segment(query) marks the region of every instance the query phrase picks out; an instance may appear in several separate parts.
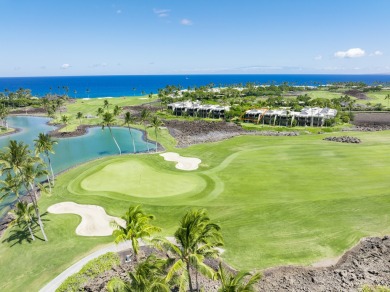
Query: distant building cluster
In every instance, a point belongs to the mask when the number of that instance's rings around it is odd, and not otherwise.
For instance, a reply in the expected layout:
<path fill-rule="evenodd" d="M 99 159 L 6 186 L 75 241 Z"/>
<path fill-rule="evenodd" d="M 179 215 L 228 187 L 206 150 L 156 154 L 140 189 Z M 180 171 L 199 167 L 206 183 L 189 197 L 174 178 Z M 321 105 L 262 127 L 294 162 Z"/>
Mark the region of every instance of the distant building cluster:
<path fill-rule="evenodd" d="M 305 107 L 299 112 L 292 111 L 287 109 L 254 109 L 246 111 L 241 118 L 245 122 L 249 122 L 259 124 L 275 125 L 286 126 L 291 126 L 294 124 L 300 126 L 321 126 L 325 125 L 325 121 L 329 119 L 335 118 L 337 114 L 337 110 L 329 108 L 309 107 Z"/>
<path fill-rule="evenodd" d="M 187 102 L 179 102 L 168 104 L 168 110 L 171 110 L 174 115 L 179 116 L 188 116 L 206 118 L 215 118 L 217 119 L 225 117 L 225 112 L 229 110 L 229 107 L 226 107 L 218 105 L 203 105 L 198 102 L 185 101 Z"/>

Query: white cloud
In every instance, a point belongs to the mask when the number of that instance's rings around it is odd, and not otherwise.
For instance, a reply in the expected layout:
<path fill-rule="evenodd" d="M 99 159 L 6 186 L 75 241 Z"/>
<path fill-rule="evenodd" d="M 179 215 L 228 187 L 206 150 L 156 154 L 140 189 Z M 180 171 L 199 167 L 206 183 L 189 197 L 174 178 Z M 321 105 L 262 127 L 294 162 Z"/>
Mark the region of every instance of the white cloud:
<path fill-rule="evenodd" d="M 378 50 L 370 54 L 370 56 L 382 56 L 383 54 L 384 53 Z"/>
<path fill-rule="evenodd" d="M 157 15 L 159 16 L 157 17 L 167 17 L 169 16 L 169 12 L 172 10 L 168 9 L 153 9 L 153 12 Z"/>
<path fill-rule="evenodd" d="M 335 57 L 340 58 L 356 58 L 365 56 L 365 54 L 366 54 L 364 50 L 360 48 L 352 48 L 346 51 L 339 51 L 335 53 L 334 54 Z"/>
<path fill-rule="evenodd" d="M 193 24 L 194 23 L 190 20 L 185 18 L 183 19 L 179 22 L 183 25 L 189 26 Z"/>
<path fill-rule="evenodd" d="M 318 60 L 322 60 L 323 56 L 322 58 L 322 55 L 318 55 L 313 59 Z"/>
<path fill-rule="evenodd" d="M 61 65 L 61 69 L 65 70 L 71 67 L 71 65 L 66 63 Z"/>

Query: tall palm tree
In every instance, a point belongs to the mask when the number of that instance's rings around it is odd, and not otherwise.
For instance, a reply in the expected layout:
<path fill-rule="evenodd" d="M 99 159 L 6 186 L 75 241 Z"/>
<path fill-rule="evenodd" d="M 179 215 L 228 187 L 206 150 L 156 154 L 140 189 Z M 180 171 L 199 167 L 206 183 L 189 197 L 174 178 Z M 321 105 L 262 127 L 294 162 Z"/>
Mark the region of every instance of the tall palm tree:
<path fill-rule="evenodd" d="M 102 102 L 104 103 L 103 106 L 104 109 L 108 110 L 109 106 L 110 105 L 108 100 L 106 99 Z"/>
<path fill-rule="evenodd" d="M 80 126 L 81 124 L 81 120 L 83 116 L 83 113 L 81 112 L 77 112 L 76 117 L 79 121 Z"/>
<path fill-rule="evenodd" d="M 111 127 L 112 124 L 115 123 L 115 118 L 112 113 L 108 112 L 105 112 L 102 116 L 102 121 L 101 123 L 103 131 L 105 127 L 108 127 L 112 138 L 114 141 L 119 151 L 119 155 L 121 155 L 121 150 L 112 132 Z"/>
<path fill-rule="evenodd" d="M 388 108 L 390 108 L 389 104 L 390 100 L 390 94 L 387 94 L 385 98 L 386 101 L 387 99 L 388 104 Z"/>
<path fill-rule="evenodd" d="M 54 187 L 54 174 L 51 162 L 50 153 L 54 154 L 55 153 L 53 148 L 53 146 L 59 143 L 55 140 L 53 140 L 49 134 L 39 133 L 38 137 L 39 138 L 34 140 L 35 152 L 36 154 L 40 154 L 40 153 L 44 154 L 47 160 L 48 164 L 48 168 L 50 169 L 51 177 L 51 182 Z M 50 178 L 48 181 L 50 187 Z"/>
<path fill-rule="evenodd" d="M 205 210 L 190 210 L 183 217 L 177 230 L 174 235 L 177 244 L 164 239 L 160 239 L 156 240 L 157 244 L 161 245 L 172 252 L 175 256 L 175 263 L 169 269 L 166 277 L 166 281 L 170 282 L 172 278 L 180 273 L 179 280 L 180 291 L 184 290 L 184 285 L 188 282 L 190 292 L 194 291 L 191 276 L 191 268 L 211 278 L 214 278 L 214 270 L 203 262 L 205 258 L 219 257 L 219 251 L 217 247 L 224 245 L 219 225 L 211 222 Z M 197 292 L 199 289 L 197 282 Z"/>
<path fill-rule="evenodd" d="M 136 153 L 136 149 L 135 142 L 130 126 L 130 124 L 134 123 L 134 118 L 132 117 L 130 112 L 126 112 L 124 116 L 124 122 L 127 126 L 130 134 L 131 136 L 133 147 L 133 152 Z"/>
<path fill-rule="evenodd" d="M 121 114 L 122 110 L 122 109 L 119 105 L 115 105 L 114 109 L 113 110 L 113 115 L 115 116 L 119 116 Z"/>
<path fill-rule="evenodd" d="M 66 126 L 64 128 L 65 130 L 69 121 L 69 117 L 66 115 L 62 115 L 61 118 L 62 123 Z"/>
<path fill-rule="evenodd" d="M 0 176 L 4 173 L 7 175 L 14 176 L 20 175 L 22 181 L 32 200 L 33 205 L 38 219 L 38 223 L 41 229 L 41 230 L 46 242 L 47 239 L 40 216 L 35 188 L 35 179 L 47 173 L 47 171 L 43 169 L 42 160 L 38 157 L 32 155 L 31 151 L 26 144 L 14 140 L 10 140 L 9 144 L 4 151 L 0 152 Z"/>
<path fill-rule="evenodd" d="M 113 235 L 115 238 L 115 243 L 130 240 L 135 254 L 136 259 L 138 262 L 139 244 L 138 239 L 142 239 L 150 236 L 154 233 L 162 230 L 160 228 L 150 224 L 150 221 L 154 219 L 154 215 L 147 214 L 143 211 L 140 205 L 133 207 L 129 207 L 129 209 L 124 216 L 121 217 L 127 224 L 123 227 L 114 222 L 113 223 L 114 227 L 117 228 L 113 231 Z"/>
<path fill-rule="evenodd" d="M 37 185 L 35 179 L 44 176 L 48 173 L 43 163 L 39 162 L 37 163 L 28 163 L 25 167 L 23 173 L 24 179 L 25 177 L 26 188 L 33 204 L 38 221 L 38 224 L 40 228 L 45 241 L 48 241 L 44 228 L 39 209 L 38 204 L 38 199 L 37 190 L 38 186 L 41 191 L 45 189 L 38 184 Z"/>
<path fill-rule="evenodd" d="M 20 202 L 20 192 L 23 185 L 22 177 L 20 173 L 18 174 L 11 175 L 11 173 L 7 172 L 3 180 L 0 181 L 0 186 L 1 184 L 0 190 L 1 194 L 0 197 L 0 201 L 4 199 L 6 197 L 13 195 L 17 198 L 18 202 Z"/>
<path fill-rule="evenodd" d="M 32 223 L 34 222 L 34 218 L 33 211 L 34 213 L 34 208 L 32 203 L 30 203 L 19 201 L 18 203 L 17 201 L 15 208 L 13 212 L 16 216 L 14 223 L 21 227 L 23 225 L 27 226 L 28 229 L 32 240 L 33 240 L 34 242 L 35 238 L 32 228 Z"/>
<path fill-rule="evenodd" d="M 158 145 L 157 136 L 159 128 L 159 127 L 163 125 L 163 123 L 157 116 L 153 116 L 153 118 L 151 120 L 151 126 L 154 128 L 156 140 L 155 145 L 156 143 L 156 153 L 158 150 Z"/>
<path fill-rule="evenodd" d="M 218 291 L 221 292 L 252 292 L 256 291 L 254 286 L 261 278 L 261 273 L 256 273 L 252 275 L 248 272 L 239 272 L 235 275 L 225 269 L 220 262 L 219 268 L 216 274 L 216 278 L 221 282 L 221 286 Z"/>
<path fill-rule="evenodd" d="M 145 143 L 147 147 L 147 151 L 149 152 L 149 148 L 147 138 L 147 130 L 146 132 L 147 126 L 147 122 L 149 118 L 150 114 L 149 110 L 147 109 L 143 109 L 141 112 L 140 120 L 143 125 L 144 125 L 145 137 Z"/>
<path fill-rule="evenodd" d="M 9 108 L 3 104 L 0 104 L 0 119 L 2 120 L 2 124 L 4 128 L 5 126 L 8 131 L 7 115 L 8 116 L 9 114 Z"/>
<path fill-rule="evenodd" d="M 100 107 L 97 109 L 97 114 L 95 114 L 99 117 L 103 115 L 104 113 L 104 109 Z"/>

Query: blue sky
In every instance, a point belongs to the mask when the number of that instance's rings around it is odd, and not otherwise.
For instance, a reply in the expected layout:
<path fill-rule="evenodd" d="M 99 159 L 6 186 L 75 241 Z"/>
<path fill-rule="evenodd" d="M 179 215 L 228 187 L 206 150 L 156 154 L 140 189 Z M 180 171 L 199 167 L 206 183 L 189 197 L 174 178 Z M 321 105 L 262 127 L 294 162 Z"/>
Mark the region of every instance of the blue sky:
<path fill-rule="evenodd" d="M 143 74 L 214 74 L 227 73 L 264 74 L 308 73 L 329 74 L 357 74 L 390 73 L 390 39 L 387 34 L 390 27 L 390 0 L 247 0 L 238 1 L 226 0 L 65 0 L 0 0 L 0 76 L 122 75 Z"/>

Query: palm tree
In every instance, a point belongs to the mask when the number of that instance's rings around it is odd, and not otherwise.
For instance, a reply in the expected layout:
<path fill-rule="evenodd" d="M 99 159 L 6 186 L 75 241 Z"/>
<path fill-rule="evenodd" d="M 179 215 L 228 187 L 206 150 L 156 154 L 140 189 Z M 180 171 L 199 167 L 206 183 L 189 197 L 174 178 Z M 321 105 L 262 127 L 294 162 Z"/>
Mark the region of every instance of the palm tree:
<path fill-rule="evenodd" d="M 69 117 L 66 115 L 62 115 L 61 118 L 62 123 L 66 126 L 64 128 L 65 130 L 69 121 Z"/>
<path fill-rule="evenodd" d="M 58 144 L 57 140 L 52 140 L 51 136 L 49 134 L 39 133 L 38 137 L 39 138 L 34 140 L 35 152 L 37 154 L 41 153 L 45 155 L 48 162 L 48 168 L 50 169 L 51 177 L 51 181 L 54 187 L 54 174 L 51 162 L 50 153 L 54 154 L 55 153 L 53 149 L 54 145 Z M 50 180 L 48 176 L 49 187 L 50 185 Z"/>
<path fill-rule="evenodd" d="M 2 124 L 4 128 L 5 126 L 8 131 L 7 115 L 8 117 L 9 112 L 9 108 L 3 104 L 1 104 L 0 107 L 0 119 L 2 120 Z"/>
<path fill-rule="evenodd" d="M 235 275 L 226 270 L 220 262 L 219 264 L 219 268 L 216 274 L 216 278 L 221 282 L 221 286 L 218 291 L 221 292 L 249 292 L 256 291 L 254 286 L 261 278 L 261 273 L 256 273 L 252 275 L 248 272 L 239 272 Z M 244 280 L 249 276 L 251 277 L 247 280 Z"/>
<path fill-rule="evenodd" d="M 114 277 L 107 283 L 106 288 L 108 292 L 131 292 L 131 290 L 129 286 L 129 284 L 117 277 Z"/>
<path fill-rule="evenodd" d="M 82 112 L 78 112 L 76 115 L 76 117 L 79 121 L 80 126 L 81 124 L 81 120 L 83 116 L 83 113 Z"/>
<path fill-rule="evenodd" d="M 122 108 L 120 106 L 116 105 L 115 106 L 113 110 L 113 115 L 116 116 L 120 115 L 122 111 Z"/>
<path fill-rule="evenodd" d="M 13 224 L 15 223 L 19 226 L 25 225 L 28 229 L 32 240 L 34 241 L 35 239 L 34 232 L 33 234 L 32 228 L 32 224 L 34 221 L 34 216 L 33 214 L 34 208 L 32 203 L 30 203 L 19 201 L 17 203 L 13 212 L 16 216 L 16 218 Z"/>
<path fill-rule="evenodd" d="M 26 185 L 26 188 L 31 199 L 33 204 L 38 221 L 38 223 L 45 241 L 48 241 L 47 237 L 45 233 L 39 210 L 38 205 L 37 186 L 42 192 L 44 189 L 44 187 L 40 185 L 35 183 L 35 179 L 44 176 L 48 173 L 44 166 L 44 164 L 40 162 L 36 163 L 28 163 L 25 167 L 23 173 Z"/>
<path fill-rule="evenodd" d="M 0 201 L 4 199 L 5 197 L 9 197 L 11 195 L 15 195 L 15 196 L 20 203 L 20 191 L 23 185 L 23 183 L 22 178 L 20 173 L 18 174 L 11 175 L 11 173 L 7 172 L 3 181 L 2 179 L 0 182 L 1 186 L 2 185 L 0 189 L 1 194 L 0 197 Z"/>
<path fill-rule="evenodd" d="M 389 104 L 390 100 L 390 94 L 387 94 L 385 98 L 386 101 L 387 99 L 388 104 L 388 108 L 390 108 Z"/>
<path fill-rule="evenodd" d="M 113 235 L 115 238 L 115 244 L 123 241 L 130 240 L 135 254 L 136 259 L 138 262 L 139 244 L 138 239 L 142 239 L 150 236 L 154 233 L 162 230 L 160 228 L 150 224 L 150 221 L 154 219 L 153 215 L 146 214 L 142 209 L 140 205 L 133 207 L 129 207 L 129 209 L 124 216 L 121 217 L 127 224 L 123 227 L 114 222 L 113 223 L 114 227 L 117 228 L 113 231 Z"/>
<path fill-rule="evenodd" d="M 31 151 L 26 144 L 14 140 L 10 140 L 9 145 L 5 147 L 5 151 L 0 152 L 0 176 L 4 173 L 8 176 L 15 176 L 20 175 L 21 181 L 22 181 L 32 200 L 33 205 L 38 219 L 38 223 L 41 229 L 41 230 L 46 242 L 47 239 L 40 216 L 37 201 L 37 197 L 34 185 L 35 185 L 35 179 L 48 173 L 43 168 L 42 160 L 38 157 L 32 155 Z"/>
<path fill-rule="evenodd" d="M 101 126 L 102 124 L 102 129 L 103 131 L 105 127 L 108 127 L 112 138 L 114 141 L 119 151 L 119 155 L 121 155 L 121 150 L 112 132 L 111 127 L 112 124 L 115 123 L 115 119 L 112 113 L 108 112 L 106 112 L 102 115 L 102 119 Z"/>
<path fill-rule="evenodd" d="M 97 109 L 97 116 L 99 117 L 103 115 L 104 111 L 104 109 L 100 107 Z"/>
<path fill-rule="evenodd" d="M 89 88 L 86 89 L 87 96 L 89 99 L 90 89 Z"/>
<path fill-rule="evenodd" d="M 106 99 L 102 102 L 104 103 L 103 108 L 107 110 L 108 110 L 109 106 L 110 105 L 108 100 Z"/>
<path fill-rule="evenodd" d="M 145 137 L 145 142 L 147 147 L 147 151 L 149 152 L 149 148 L 147 138 L 147 134 L 146 129 L 147 127 L 146 122 L 147 122 L 150 115 L 150 114 L 149 110 L 145 109 L 144 108 L 141 112 L 140 120 L 143 125 L 144 125 Z"/>
<path fill-rule="evenodd" d="M 163 122 L 156 116 L 154 116 L 151 121 L 151 126 L 154 128 L 156 140 L 155 145 L 156 143 L 156 153 L 158 150 L 158 146 L 157 135 L 159 128 L 159 127 L 163 125 Z"/>
<path fill-rule="evenodd" d="M 126 112 L 124 116 L 124 122 L 127 126 L 130 134 L 131 136 L 133 147 L 133 152 L 136 153 L 136 149 L 135 142 L 130 126 L 130 124 L 134 123 L 134 118 L 132 117 L 130 112 Z"/>
<path fill-rule="evenodd" d="M 177 244 L 164 239 L 158 239 L 154 241 L 171 251 L 175 256 L 176 261 L 170 268 L 165 279 L 168 282 L 180 272 L 179 282 L 180 290 L 184 289 L 184 285 L 188 281 L 190 292 L 194 291 L 190 272 L 192 268 L 211 278 L 215 277 L 213 269 L 204 263 L 204 259 L 219 256 L 219 251 L 216 247 L 224 245 L 219 225 L 211 222 L 205 210 L 192 210 L 187 212 L 180 222 L 180 225 L 174 235 Z M 196 291 L 199 291 L 198 282 Z"/>
<path fill-rule="evenodd" d="M 149 291 L 158 292 L 170 292 L 171 290 L 169 286 L 165 281 L 165 269 L 167 266 L 168 260 L 159 259 L 154 255 L 149 255 L 146 260 L 140 263 L 136 266 L 135 270 L 129 273 L 131 281 L 129 287 L 130 291 L 139 292 Z"/>

